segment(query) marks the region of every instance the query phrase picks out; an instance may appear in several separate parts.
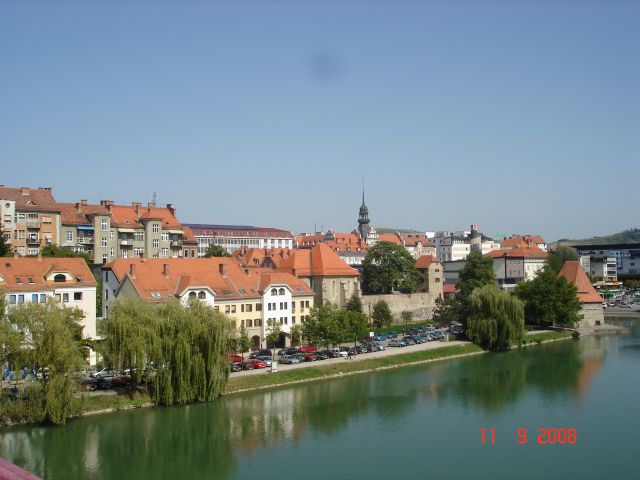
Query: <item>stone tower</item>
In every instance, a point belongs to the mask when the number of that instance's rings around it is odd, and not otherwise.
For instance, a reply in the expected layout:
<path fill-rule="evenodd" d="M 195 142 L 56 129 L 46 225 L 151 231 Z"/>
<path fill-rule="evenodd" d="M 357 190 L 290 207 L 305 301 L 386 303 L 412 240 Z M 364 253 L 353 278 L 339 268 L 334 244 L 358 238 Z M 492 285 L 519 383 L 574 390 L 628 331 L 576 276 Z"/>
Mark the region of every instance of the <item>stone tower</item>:
<path fill-rule="evenodd" d="M 358 232 L 362 240 L 366 242 L 369 235 L 371 231 L 369 215 L 368 208 L 365 203 L 364 187 L 363 186 L 362 199 L 362 204 L 359 209 L 358 228 Z"/>

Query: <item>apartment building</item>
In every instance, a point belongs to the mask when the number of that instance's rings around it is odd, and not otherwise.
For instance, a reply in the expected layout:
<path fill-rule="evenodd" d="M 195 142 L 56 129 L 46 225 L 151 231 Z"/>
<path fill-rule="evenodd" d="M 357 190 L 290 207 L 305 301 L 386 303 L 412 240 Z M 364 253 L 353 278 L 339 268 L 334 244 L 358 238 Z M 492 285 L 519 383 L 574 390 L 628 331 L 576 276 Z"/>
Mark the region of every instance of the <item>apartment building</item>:
<path fill-rule="evenodd" d="M 425 234 L 411 233 L 403 233 L 397 232 L 393 234 L 379 234 L 379 241 L 383 241 L 401 245 L 417 260 L 419 257 L 432 255 L 436 256 L 436 249 L 431 240 Z"/>
<path fill-rule="evenodd" d="M 293 234 L 289 231 L 274 228 L 245 226 L 202 224 L 185 224 L 192 232 L 194 237 L 197 241 L 197 255 L 202 258 L 210 246 L 215 245 L 224 248 L 227 253 L 232 253 L 237 250 L 243 248 L 293 248 Z"/>
<path fill-rule="evenodd" d="M 188 248 L 189 243 L 195 244 L 195 238 L 188 239 L 185 246 L 185 236 L 182 226 L 176 217 L 176 211 L 171 203 L 162 208 L 150 202 L 145 206 L 135 202 L 130 205 L 117 205 L 106 199 L 97 204 L 89 204 L 85 199 L 75 204 L 61 203 L 59 207 L 62 215 L 61 225 L 61 245 L 69 247 L 75 251 L 88 253 L 96 264 L 106 263 L 118 258 L 126 258 L 146 256 L 150 258 L 179 258 L 196 249 L 194 245 Z"/>
<path fill-rule="evenodd" d="M 519 246 L 511 248 L 491 251 L 486 255 L 493 259 L 496 281 L 499 287 L 509 291 L 513 290 L 519 281 L 524 281 L 531 280 L 536 277 L 538 273 L 546 264 L 547 253 L 536 246 L 527 247 Z"/>
<path fill-rule="evenodd" d="M 53 298 L 63 308 L 77 308 L 83 312 L 82 324 L 84 338 L 96 338 L 96 281 L 83 258 L 38 258 L 5 258 L 0 263 L 0 289 L 5 295 L 8 308 L 31 303 L 44 303 Z M 88 360 L 91 365 L 95 364 L 95 353 L 91 352 Z"/>
<path fill-rule="evenodd" d="M 575 248 L 580 256 L 581 263 L 587 273 L 594 279 L 609 281 L 617 281 L 620 279 L 636 279 L 640 278 L 640 243 L 629 243 L 627 244 L 596 244 L 574 245 L 573 248 Z"/>
<path fill-rule="evenodd" d="M 314 303 L 314 292 L 302 281 L 290 275 L 271 272 L 265 275 L 252 272 L 246 273 L 233 258 L 185 258 L 165 259 L 121 258 L 102 266 L 103 284 L 103 317 L 107 317 L 116 300 L 124 298 L 138 298 L 150 302 L 180 301 L 186 304 L 192 300 L 198 300 L 229 316 L 237 329 L 244 325 L 255 349 L 262 346 L 267 333 L 267 320 L 274 319 L 280 324 L 283 334 L 283 342 L 287 343 L 292 326 L 303 321 L 309 313 Z"/>
<path fill-rule="evenodd" d="M 59 243 L 60 221 L 60 210 L 52 194 L 51 188 L 10 188 L 0 184 L 0 205 L 1 231 L 5 239 L 20 256 L 32 256 L 38 254 L 42 245 Z"/>
<path fill-rule="evenodd" d="M 348 265 L 360 270 L 369 249 L 369 245 L 362 239 L 358 233 L 340 233 L 329 230 L 325 233 L 307 234 L 300 234 L 295 237 L 296 246 L 300 248 L 310 248 L 321 243 L 325 244 L 331 249 Z"/>

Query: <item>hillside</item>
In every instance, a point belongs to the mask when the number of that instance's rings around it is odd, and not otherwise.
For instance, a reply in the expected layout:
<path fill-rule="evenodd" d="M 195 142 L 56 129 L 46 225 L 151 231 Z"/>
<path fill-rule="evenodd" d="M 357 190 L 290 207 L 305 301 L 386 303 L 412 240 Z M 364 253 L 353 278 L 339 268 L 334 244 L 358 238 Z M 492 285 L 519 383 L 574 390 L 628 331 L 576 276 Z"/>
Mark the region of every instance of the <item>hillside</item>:
<path fill-rule="evenodd" d="M 558 240 L 557 244 L 597 244 L 620 243 L 640 243 L 640 229 L 636 228 L 632 228 L 621 232 L 605 236 L 595 237 L 584 239 L 573 240 L 569 239 L 562 239 Z"/>

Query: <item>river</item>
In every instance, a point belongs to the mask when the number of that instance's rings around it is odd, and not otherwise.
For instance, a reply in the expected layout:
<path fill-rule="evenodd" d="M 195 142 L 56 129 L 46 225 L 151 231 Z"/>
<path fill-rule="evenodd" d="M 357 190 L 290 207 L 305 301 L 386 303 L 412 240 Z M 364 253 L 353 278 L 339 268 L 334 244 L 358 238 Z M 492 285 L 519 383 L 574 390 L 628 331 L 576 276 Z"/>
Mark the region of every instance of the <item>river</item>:
<path fill-rule="evenodd" d="M 17 427 L 0 433 L 0 455 L 44 478 L 59 480 L 92 479 L 116 480 L 199 479 L 241 479 L 264 480 L 280 478 L 329 479 L 357 478 L 384 479 L 414 476 L 418 478 L 563 478 L 638 478 L 640 467 L 640 320 L 618 320 L 630 329 L 630 335 L 586 337 L 502 353 L 481 355 L 267 391 L 229 396 L 210 404 L 136 410 L 74 421 L 63 427 Z M 575 443 L 538 444 L 538 428 L 575 429 Z M 518 429 L 526 429 L 526 443 L 519 444 Z M 548 434 L 564 440 L 564 430 Z M 482 445 L 481 428 L 486 434 Z M 490 442 L 493 427 L 495 443 Z"/>

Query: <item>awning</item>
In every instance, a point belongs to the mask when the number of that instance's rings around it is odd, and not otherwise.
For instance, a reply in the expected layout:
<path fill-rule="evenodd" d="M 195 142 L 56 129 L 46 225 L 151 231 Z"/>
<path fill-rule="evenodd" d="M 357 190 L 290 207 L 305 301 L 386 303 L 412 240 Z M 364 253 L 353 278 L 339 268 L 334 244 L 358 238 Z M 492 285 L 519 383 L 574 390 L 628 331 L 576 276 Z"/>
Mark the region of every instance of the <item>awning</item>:
<path fill-rule="evenodd" d="M 173 234 L 183 234 L 183 231 L 181 230 L 170 230 L 172 229 L 168 230 L 168 233 Z"/>
<path fill-rule="evenodd" d="M 78 225 L 77 228 L 79 230 L 84 230 L 93 231 L 94 229 L 94 227 L 90 225 Z"/>
<path fill-rule="evenodd" d="M 118 228 L 118 232 L 121 233 L 135 233 L 136 231 L 135 229 L 127 228 Z"/>

